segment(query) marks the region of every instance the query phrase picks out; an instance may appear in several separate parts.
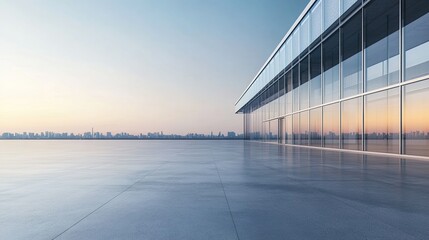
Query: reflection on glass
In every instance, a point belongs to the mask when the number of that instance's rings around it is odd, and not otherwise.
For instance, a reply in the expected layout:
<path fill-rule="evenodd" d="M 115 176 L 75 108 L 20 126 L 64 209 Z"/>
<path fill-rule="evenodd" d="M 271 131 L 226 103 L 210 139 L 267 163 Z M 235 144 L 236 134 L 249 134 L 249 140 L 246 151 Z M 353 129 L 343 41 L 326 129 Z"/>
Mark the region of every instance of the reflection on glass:
<path fill-rule="evenodd" d="M 399 82 L 399 12 L 399 0 L 372 0 L 364 9 L 365 48 L 366 54 L 366 90 L 369 91 L 379 88 L 385 87 Z"/>
<path fill-rule="evenodd" d="M 262 140 L 264 141 L 268 141 L 269 137 L 269 123 L 270 122 L 266 121 L 262 123 L 263 127 L 262 125 Z"/>
<path fill-rule="evenodd" d="M 321 108 L 318 108 L 310 110 L 309 123 L 309 132 L 310 136 L 309 145 L 314 146 L 320 147 L 321 145 L 322 124 L 321 120 L 322 115 Z"/>
<path fill-rule="evenodd" d="M 345 101 L 341 103 L 341 115 L 342 145 L 344 149 L 358 150 L 362 150 L 362 111 L 363 113 L 362 106 L 362 97 L 358 97 L 360 98 L 356 98 L 349 100 Z"/>
<path fill-rule="evenodd" d="M 403 122 L 404 144 L 404 154 L 414 155 L 429 156 L 429 110 L 428 106 L 429 86 L 429 81 L 427 80 L 404 86 L 403 113 Z"/>
<path fill-rule="evenodd" d="M 299 139 L 300 132 L 299 129 L 300 124 L 299 119 L 299 113 L 293 115 L 293 144 L 300 144 Z"/>
<path fill-rule="evenodd" d="M 321 50 L 320 46 L 313 50 L 310 54 L 310 79 L 311 77 L 310 84 L 310 107 L 316 106 L 321 104 Z"/>
<path fill-rule="evenodd" d="M 284 118 L 280 118 L 278 121 L 278 142 L 282 144 L 285 143 L 285 139 L 284 135 L 285 131 L 285 120 Z"/>
<path fill-rule="evenodd" d="M 299 27 L 297 27 L 292 35 L 292 61 L 298 56 L 300 52 L 299 53 L 300 48 L 299 31 Z"/>
<path fill-rule="evenodd" d="M 293 91 L 292 89 L 293 95 L 293 110 L 294 112 L 299 110 L 299 88 L 298 90 L 299 84 L 299 73 L 298 68 L 299 64 L 297 64 L 292 70 L 292 77 Z"/>
<path fill-rule="evenodd" d="M 300 115 L 299 122 L 300 120 L 300 125 L 299 129 L 300 133 L 300 144 L 303 145 L 308 145 L 309 133 L 309 125 L 308 127 L 309 121 L 308 123 L 309 117 L 309 113 L 310 112 L 307 111 L 299 113 Z"/>
<path fill-rule="evenodd" d="M 362 56 L 361 48 L 362 50 L 361 33 L 361 13 L 359 13 L 354 16 L 343 26 L 342 31 L 342 62 L 342 96 L 345 97 L 349 97 L 358 94 L 362 92 L 362 78 L 361 73 L 362 59 L 361 54 Z"/>
<path fill-rule="evenodd" d="M 269 121 L 269 130 L 270 128 L 269 135 L 269 141 L 272 142 L 277 142 L 278 140 L 278 119 L 273 120 Z"/>
<path fill-rule="evenodd" d="M 313 7 L 313 8 L 311 11 L 311 29 L 310 27 L 311 33 L 311 42 L 313 41 L 321 35 L 322 31 L 322 15 L 321 0 L 319 0 Z"/>
<path fill-rule="evenodd" d="M 343 5 L 342 6 L 342 12 L 340 13 L 344 13 L 352 6 L 357 2 L 357 0 L 343 0 L 341 1 Z"/>
<path fill-rule="evenodd" d="M 286 47 L 285 51 L 286 55 L 285 58 L 286 56 L 286 66 L 290 64 L 292 61 L 292 44 L 291 35 L 286 41 Z"/>
<path fill-rule="evenodd" d="M 404 20 L 405 26 L 404 32 L 405 36 L 404 38 L 405 48 L 405 80 L 412 79 L 429 74 L 429 9 L 428 0 L 405 0 L 405 16 Z"/>
<path fill-rule="evenodd" d="M 300 27 L 300 52 L 303 52 L 309 45 L 309 16 L 307 15 L 302 21 Z"/>
<path fill-rule="evenodd" d="M 293 103 L 292 105 L 293 99 L 293 95 L 292 91 L 293 87 L 292 80 L 292 72 L 290 69 L 286 74 L 286 95 L 285 100 L 286 98 L 286 114 L 292 113 L 293 109 Z"/>
<path fill-rule="evenodd" d="M 324 10 L 324 28 L 325 30 L 331 26 L 339 17 L 339 11 L 340 9 L 339 4 L 339 0 L 326 0 L 323 2 Z"/>
<path fill-rule="evenodd" d="M 285 143 L 288 144 L 293 144 L 293 130 L 292 119 L 292 115 L 290 115 L 285 117 L 285 135 L 284 133 L 285 139 Z"/>
<path fill-rule="evenodd" d="M 324 93 L 324 103 L 330 102 L 339 99 L 339 40 L 339 36 L 338 31 L 328 38 L 323 45 L 323 52 L 324 86 L 323 85 Z"/>
<path fill-rule="evenodd" d="M 364 113 L 365 121 L 365 139 L 366 145 L 365 149 L 368 151 L 391 153 L 399 153 L 399 88 L 393 89 L 365 96 L 365 115 Z"/>
<path fill-rule="evenodd" d="M 323 139 L 324 145 L 325 147 L 334 148 L 339 148 L 339 104 L 337 103 L 335 104 L 328 105 L 323 107 Z"/>
<path fill-rule="evenodd" d="M 308 84 L 309 74 L 308 61 L 308 57 L 305 57 L 300 63 L 300 78 L 299 95 L 300 99 L 299 101 L 300 109 L 304 109 L 308 108 L 309 100 L 308 92 L 309 88 L 309 82 Z"/>

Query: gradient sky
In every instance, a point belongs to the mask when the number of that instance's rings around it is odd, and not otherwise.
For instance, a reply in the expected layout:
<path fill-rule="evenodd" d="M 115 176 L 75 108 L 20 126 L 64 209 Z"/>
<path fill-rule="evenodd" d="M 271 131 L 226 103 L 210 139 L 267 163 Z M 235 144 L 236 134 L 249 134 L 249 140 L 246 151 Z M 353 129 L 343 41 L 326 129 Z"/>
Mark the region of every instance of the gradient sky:
<path fill-rule="evenodd" d="M 155 131 L 184 134 L 190 132 L 206 133 L 232 130 L 242 133 L 242 115 L 234 115 L 234 103 L 301 12 L 308 2 L 300 0 L 275 0 L 269 1 L 253 0 L 172 0 L 133 1 L 79 0 L 36 0 L 32 1 L 2 0 L 0 4 L 0 132 L 14 132 L 33 131 L 80 132 L 89 131 L 93 126 L 96 131 L 126 131 L 132 133 Z"/>

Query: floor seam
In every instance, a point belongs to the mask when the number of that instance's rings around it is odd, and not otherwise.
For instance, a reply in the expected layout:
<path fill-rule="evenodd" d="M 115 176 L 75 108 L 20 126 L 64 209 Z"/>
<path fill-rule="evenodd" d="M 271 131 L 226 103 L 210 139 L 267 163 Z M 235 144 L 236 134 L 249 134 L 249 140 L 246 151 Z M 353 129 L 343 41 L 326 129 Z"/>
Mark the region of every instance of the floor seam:
<path fill-rule="evenodd" d="M 117 194 L 101 205 L 83 217 L 66 229 L 51 239 L 53 240 L 57 239 L 59 237 L 78 224 L 91 215 L 96 212 L 100 209 L 105 206 L 112 201 L 130 189 L 146 177 L 153 173 L 161 168 L 165 163 L 162 163 L 155 169 L 147 173 L 141 177 L 135 182 Z"/>
<path fill-rule="evenodd" d="M 233 215 L 231 209 L 228 199 L 226 195 L 226 194 L 223 182 L 220 175 L 219 170 L 215 161 L 213 161 L 216 168 L 216 169 L 219 179 L 224 195 L 228 208 L 232 222 L 233 224 L 237 239 L 240 240 L 237 229 Z"/>

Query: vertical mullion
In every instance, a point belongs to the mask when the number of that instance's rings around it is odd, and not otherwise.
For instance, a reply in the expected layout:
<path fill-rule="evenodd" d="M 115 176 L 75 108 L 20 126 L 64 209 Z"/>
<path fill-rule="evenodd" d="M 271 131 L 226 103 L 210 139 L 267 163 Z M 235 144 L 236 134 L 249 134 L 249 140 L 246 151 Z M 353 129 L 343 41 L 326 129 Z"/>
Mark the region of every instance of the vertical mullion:
<path fill-rule="evenodd" d="M 404 66 L 405 61 L 404 42 L 404 13 L 403 15 L 404 9 L 404 2 L 403 0 L 399 0 L 399 30 L 400 28 L 399 35 L 399 41 L 400 51 L 399 49 L 400 57 L 400 69 L 399 67 L 400 75 L 400 83 L 404 82 L 405 76 L 405 71 Z M 403 136 L 403 110 L 404 90 L 403 92 L 404 87 L 400 85 L 399 90 L 399 124 L 399 151 L 400 155 L 405 153 L 405 148 Z"/>
<path fill-rule="evenodd" d="M 366 30 L 364 18 L 366 13 L 364 8 L 362 8 L 361 29 L 361 41 L 362 57 L 361 61 L 362 67 L 362 93 L 365 93 L 366 89 L 366 82 L 367 78 L 366 73 L 366 62 L 365 37 L 366 39 L 365 28 Z M 366 151 L 367 149 L 367 144 L 365 127 L 366 127 L 365 119 L 366 115 L 365 114 L 366 108 L 365 99 L 367 95 L 362 96 L 362 104 L 363 108 L 362 115 L 362 151 Z"/>
<path fill-rule="evenodd" d="M 343 149 L 343 145 L 342 126 L 342 107 L 343 101 L 341 101 L 342 97 L 343 97 L 342 80 L 342 65 L 343 67 L 342 58 L 342 46 L 343 48 L 342 37 L 343 29 L 341 26 L 338 31 L 339 35 L 339 45 L 338 43 L 339 49 L 339 84 L 339 110 L 339 148 L 342 149 Z"/>
<path fill-rule="evenodd" d="M 324 66 L 323 68 L 324 62 L 323 55 L 324 47 L 324 43 L 321 35 L 320 37 L 319 35 L 320 40 L 321 52 L 321 67 L 320 65 L 321 71 L 321 103 L 324 104 L 324 91 L 325 86 L 324 79 Z M 324 115 L 324 107 L 321 107 L 321 147 L 325 147 L 324 130 L 324 123 L 323 119 Z M 320 4 L 321 10 L 321 34 L 323 33 L 324 25 L 324 1 L 321 0 Z"/>

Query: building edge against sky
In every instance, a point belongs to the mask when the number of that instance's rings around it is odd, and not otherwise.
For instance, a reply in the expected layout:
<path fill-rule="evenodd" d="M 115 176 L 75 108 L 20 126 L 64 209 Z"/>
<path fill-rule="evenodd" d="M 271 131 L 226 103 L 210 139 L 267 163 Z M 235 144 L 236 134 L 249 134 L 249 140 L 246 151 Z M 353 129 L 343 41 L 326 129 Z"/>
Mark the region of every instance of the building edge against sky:
<path fill-rule="evenodd" d="M 244 114 L 244 133 L 246 139 L 307 146 L 408 155 L 429 157 L 429 0 L 311 0 L 307 6 L 236 103 L 236 112 Z"/>

